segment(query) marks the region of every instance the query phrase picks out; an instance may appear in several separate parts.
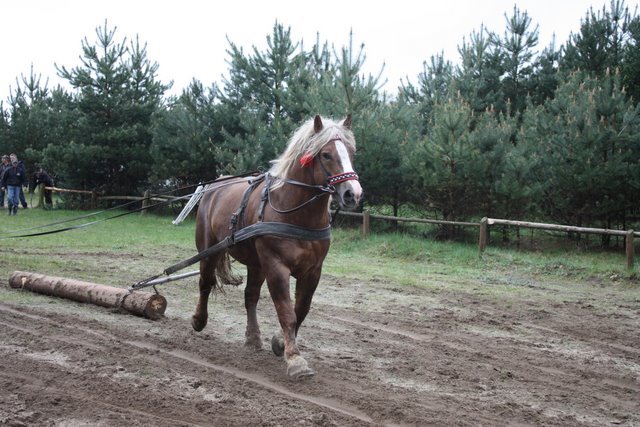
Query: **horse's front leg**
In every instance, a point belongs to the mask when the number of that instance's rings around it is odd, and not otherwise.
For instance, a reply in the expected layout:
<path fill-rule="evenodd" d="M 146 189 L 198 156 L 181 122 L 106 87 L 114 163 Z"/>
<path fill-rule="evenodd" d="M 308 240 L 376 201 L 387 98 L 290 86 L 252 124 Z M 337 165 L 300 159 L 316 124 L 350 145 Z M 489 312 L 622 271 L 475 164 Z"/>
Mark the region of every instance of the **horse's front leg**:
<path fill-rule="evenodd" d="M 296 313 L 296 325 L 295 336 L 297 338 L 300 327 L 309 312 L 313 296 L 318 285 L 321 273 L 321 269 L 319 268 L 297 279 L 296 284 L 295 315 Z M 282 356 L 284 352 L 284 340 L 282 335 L 277 335 L 272 338 L 271 344 L 273 352 L 278 356 Z"/>
<path fill-rule="evenodd" d="M 268 288 L 274 304 L 282 330 L 284 343 L 284 357 L 287 364 L 287 373 L 290 378 L 298 379 L 313 376 L 315 372 L 309 367 L 306 361 L 300 354 L 296 341 L 296 333 L 298 324 L 296 314 L 290 296 L 289 284 L 290 272 L 285 266 L 275 266 L 267 275 L 267 280 Z"/>
<path fill-rule="evenodd" d="M 310 310 L 312 299 L 318 285 L 321 274 L 321 268 L 318 268 L 299 278 L 296 282 L 296 292 L 295 311 L 297 320 L 296 329 L 296 337 L 300 327 Z"/>

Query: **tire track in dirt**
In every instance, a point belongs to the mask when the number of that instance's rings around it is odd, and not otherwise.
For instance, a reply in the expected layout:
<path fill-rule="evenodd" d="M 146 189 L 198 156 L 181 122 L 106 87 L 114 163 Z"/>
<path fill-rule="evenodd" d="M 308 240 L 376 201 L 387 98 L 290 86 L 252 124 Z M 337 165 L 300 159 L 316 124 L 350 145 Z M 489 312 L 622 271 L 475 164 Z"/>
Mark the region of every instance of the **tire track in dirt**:
<path fill-rule="evenodd" d="M 20 381 L 22 384 L 23 391 L 29 391 L 34 395 L 40 395 L 41 398 L 50 398 L 54 401 L 62 396 L 66 399 L 71 398 L 91 407 L 93 411 L 99 413 L 100 410 L 107 411 L 121 416 L 123 412 L 132 415 L 139 416 L 146 420 L 151 424 L 156 423 L 164 423 L 169 422 L 181 426 L 199 426 L 203 424 L 192 423 L 178 418 L 173 419 L 164 415 L 161 416 L 149 411 L 145 411 L 121 405 L 110 404 L 99 398 L 91 398 L 85 393 L 79 393 L 68 389 L 68 387 L 58 387 L 50 382 L 46 383 L 40 380 L 36 377 L 14 373 L 0 372 L 0 377 Z M 43 390 L 47 391 L 43 396 Z"/>
<path fill-rule="evenodd" d="M 314 396 L 288 390 L 285 386 L 280 385 L 263 376 L 254 373 L 250 373 L 234 367 L 213 363 L 193 353 L 183 350 L 167 350 L 157 345 L 147 341 L 132 340 L 120 337 L 104 331 L 98 331 L 86 328 L 77 324 L 72 327 L 46 317 L 16 310 L 4 304 L 0 304 L 0 310 L 6 313 L 11 313 L 18 322 L 19 317 L 27 318 L 40 324 L 45 323 L 67 331 L 73 330 L 75 338 L 70 339 L 67 334 L 44 334 L 30 328 L 0 320 L 0 324 L 6 328 L 10 328 L 21 332 L 64 343 L 77 346 L 80 340 L 77 336 L 78 332 L 98 338 L 103 342 L 117 342 L 122 345 L 126 345 L 135 349 L 140 349 L 152 352 L 155 356 L 162 355 L 177 359 L 201 367 L 212 369 L 218 372 L 253 384 L 279 394 L 287 398 L 301 401 L 312 404 L 360 421 L 366 423 L 373 423 L 373 419 L 357 408 L 346 405 L 334 399 L 320 396 Z M 82 347 L 87 347 L 99 351 L 108 351 L 113 348 L 109 345 L 98 345 L 82 340 Z"/>
<path fill-rule="evenodd" d="M 575 384 L 589 382 L 594 390 L 602 388 L 604 383 L 609 392 L 596 393 L 586 398 L 594 402 L 581 408 L 575 406 L 572 415 L 579 419 L 588 419 L 593 418 L 588 413 L 602 401 L 614 399 L 620 405 L 631 411 L 639 405 L 629 395 L 638 391 L 637 382 L 625 376 L 637 369 L 637 365 L 632 362 L 624 363 L 624 356 L 607 353 L 598 349 L 593 344 L 616 349 L 624 353 L 629 349 L 624 346 L 610 345 L 599 340 L 585 340 L 581 337 L 542 327 L 561 340 L 573 340 L 580 345 L 589 346 L 584 355 L 578 353 L 570 356 L 562 366 L 558 365 L 558 354 L 564 354 L 561 345 L 547 345 L 533 337 L 528 336 L 526 331 L 507 327 L 508 333 L 502 336 L 483 335 L 472 329 L 461 329 L 449 335 L 417 333 L 409 328 L 377 323 L 344 315 L 319 314 L 331 321 L 337 321 L 356 328 L 362 328 L 389 335 L 380 341 L 386 342 L 392 340 L 397 348 L 408 347 L 405 338 L 430 347 L 437 353 L 448 355 L 454 353 L 476 366 L 480 371 L 485 370 L 479 376 L 484 378 L 491 377 L 491 370 L 503 380 L 522 382 L 524 387 L 517 387 L 512 390 L 513 397 L 520 395 L 526 396 L 526 400 L 521 401 L 523 406 L 544 407 L 549 396 L 570 396 L 575 393 Z M 592 371 L 591 352 L 611 366 L 606 377 L 602 374 Z M 543 387 L 551 387 L 554 391 L 545 397 L 541 392 L 538 399 L 529 393 Z M 512 352 L 507 350 L 515 345 L 521 350 L 515 359 Z M 458 377 L 456 370 L 445 369 L 440 372 Z M 472 398 L 475 393 L 473 387 L 469 389 L 468 397 Z M 600 418 L 598 422 L 606 423 L 607 418 Z M 530 324 L 518 326 L 524 328 L 536 325 Z"/>
<path fill-rule="evenodd" d="M 122 343 L 135 347 L 152 351 L 173 357 L 214 370 L 255 384 L 288 397 L 308 402 L 359 420 L 368 423 L 374 422 L 370 417 L 359 410 L 355 408 L 344 405 L 332 399 L 302 394 L 297 392 L 293 392 L 273 382 L 262 376 L 246 372 L 236 368 L 215 364 L 191 353 L 181 350 L 165 350 L 148 342 L 122 341 Z"/>

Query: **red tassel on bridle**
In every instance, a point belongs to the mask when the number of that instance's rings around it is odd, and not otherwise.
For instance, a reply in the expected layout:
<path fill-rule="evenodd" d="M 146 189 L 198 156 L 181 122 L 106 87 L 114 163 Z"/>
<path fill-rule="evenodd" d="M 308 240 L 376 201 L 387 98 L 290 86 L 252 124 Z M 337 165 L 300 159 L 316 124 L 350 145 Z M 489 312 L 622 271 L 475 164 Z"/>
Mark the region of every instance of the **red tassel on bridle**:
<path fill-rule="evenodd" d="M 311 153 L 307 153 L 301 157 L 299 161 L 302 167 L 308 167 L 313 165 L 314 157 Z"/>

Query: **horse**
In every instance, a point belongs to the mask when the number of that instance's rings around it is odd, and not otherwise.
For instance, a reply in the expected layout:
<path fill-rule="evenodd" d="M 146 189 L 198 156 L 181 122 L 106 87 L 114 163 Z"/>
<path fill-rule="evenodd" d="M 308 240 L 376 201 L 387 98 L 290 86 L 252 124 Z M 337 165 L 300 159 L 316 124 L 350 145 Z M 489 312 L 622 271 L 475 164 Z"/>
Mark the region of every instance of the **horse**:
<path fill-rule="evenodd" d="M 200 331 L 206 326 L 208 317 L 207 305 L 211 290 L 224 284 L 240 285 L 241 278 L 234 276 L 230 267 L 230 257 L 245 265 L 247 270 L 244 298 L 247 320 L 244 345 L 261 350 L 262 343 L 256 310 L 262 286 L 266 280 L 282 331 L 271 339 L 272 350 L 278 356 L 284 356 L 288 378 L 301 379 L 316 374 L 301 355 L 296 340 L 300 328 L 307 315 L 321 275 L 322 265 L 330 247 L 330 202 L 332 197 L 342 209 L 352 210 L 359 205 L 363 191 L 353 167 L 356 146 L 350 115 L 341 123 L 318 115 L 304 123 L 294 132 L 282 154 L 272 162 L 269 171 L 260 177 L 244 177 L 221 183 L 207 191 L 200 202 L 196 219 L 196 246 L 199 252 L 218 244 L 237 230 L 262 222 L 266 225 L 282 223 L 299 230 L 300 236 L 279 233 L 262 235 L 238 242 L 221 252 L 200 260 L 199 297 L 191 322 L 194 331 Z M 290 297 L 290 277 L 295 278 L 295 304 Z"/>

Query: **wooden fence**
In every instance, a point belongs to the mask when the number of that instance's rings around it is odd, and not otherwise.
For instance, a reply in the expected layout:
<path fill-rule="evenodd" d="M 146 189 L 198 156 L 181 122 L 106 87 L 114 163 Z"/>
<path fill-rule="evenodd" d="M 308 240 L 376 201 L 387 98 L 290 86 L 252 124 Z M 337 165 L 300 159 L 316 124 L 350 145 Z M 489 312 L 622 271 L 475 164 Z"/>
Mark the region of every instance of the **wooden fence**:
<path fill-rule="evenodd" d="M 633 230 L 618 230 L 582 227 L 501 219 L 483 217 L 480 222 L 461 222 L 409 217 L 400 217 L 371 214 L 367 211 L 362 213 L 341 211 L 340 215 L 362 218 L 362 234 L 367 237 L 370 233 L 370 219 L 401 222 L 459 226 L 466 227 L 477 227 L 479 231 L 478 243 L 480 254 L 484 251 L 488 243 L 489 227 L 493 225 L 512 226 L 514 227 L 589 234 L 621 236 L 625 238 L 626 265 L 628 269 L 633 269 L 635 256 L 634 237 L 640 237 L 640 233 Z M 137 200 L 142 201 L 144 209 L 151 201 L 166 201 L 172 197 L 151 195 L 149 191 L 145 192 L 144 196 L 99 196 L 93 191 L 69 190 L 52 187 L 46 187 L 46 189 L 59 192 L 66 192 L 79 193 L 91 195 L 93 203 L 97 200 Z"/>
<path fill-rule="evenodd" d="M 141 213 L 145 213 L 151 202 L 165 202 L 176 198 L 174 196 L 162 195 L 152 195 L 148 189 L 143 196 L 102 196 L 98 193 L 94 191 L 84 190 L 65 189 L 56 187 L 44 187 L 44 184 L 41 184 L 39 206 L 43 206 L 44 191 L 42 189 L 60 193 L 71 193 L 88 195 L 91 199 L 91 206 L 93 207 L 97 206 L 97 202 L 103 200 L 117 200 L 140 201 L 142 202 L 142 209 Z"/>
<path fill-rule="evenodd" d="M 421 223 L 441 225 L 450 225 L 468 227 L 477 227 L 479 230 L 478 242 L 480 254 L 484 251 L 488 243 L 489 227 L 493 225 L 497 225 L 553 231 L 571 232 L 587 234 L 606 235 L 620 236 L 625 238 L 625 244 L 626 262 L 627 268 L 632 269 L 634 265 L 635 252 L 634 245 L 634 237 L 640 237 L 640 233 L 633 230 L 620 230 L 604 229 L 542 223 L 519 221 L 491 218 L 483 218 L 479 223 L 473 222 L 465 222 L 425 219 L 421 218 L 407 218 L 382 215 L 375 215 L 368 212 L 358 213 L 341 211 L 340 215 L 352 216 L 362 218 L 362 232 L 365 237 L 370 234 L 370 219 L 404 222 Z"/>

